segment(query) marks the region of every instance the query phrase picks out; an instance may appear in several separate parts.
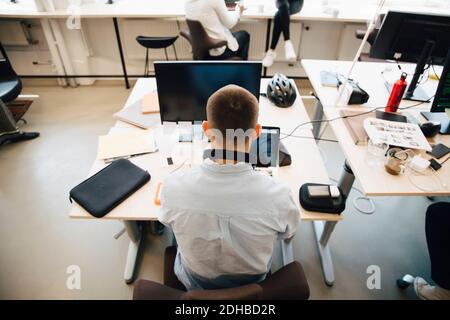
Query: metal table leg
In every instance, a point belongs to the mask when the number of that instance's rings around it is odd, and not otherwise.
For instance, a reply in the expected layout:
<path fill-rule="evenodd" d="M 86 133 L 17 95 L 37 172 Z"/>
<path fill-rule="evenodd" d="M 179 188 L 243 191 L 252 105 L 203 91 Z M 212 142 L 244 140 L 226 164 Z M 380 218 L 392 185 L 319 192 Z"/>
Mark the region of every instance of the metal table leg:
<path fill-rule="evenodd" d="M 133 282 L 135 277 L 138 266 L 138 262 L 141 251 L 140 249 L 144 242 L 143 237 L 143 233 L 141 227 L 137 221 L 127 220 L 123 221 L 126 231 L 130 239 L 127 256 L 124 274 L 125 283 L 129 284 Z"/>
<path fill-rule="evenodd" d="M 285 239 L 281 241 L 281 248 L 282 262 L 283 266 L 285 266 L 290 263 L 294 261 L 293 247 L 292 244 L 292 238 L 288 238 L 290 239 Z"/>
<path fill-rule="evenodd" d="M 266 34 L 265 47 L 265 52 L 267 52 L 269 48 L 270 35 L 271 29 L 272 20 L 270 17 L 267 22 Z M 267 77 L 267 67 L 264 67 L 263 72 L 263 77 Z"/>
<path fill-rule="evenodd" d="M 332 233 L 337 223 L 336 221 L 314 221 L 313 223 L 315 235 L 323 273 L 325 282 L 328 286 L 332 286 L 335 280 L 334 275 L 333 265 L 331 256 L 329 244 L 328 243 Z M 350 192 L 354 182 L 355 177 L 350 167 L 346 161 L 344 164 L 343 172 L 342 173 L 338 185 L 341 190 L 344 197 L 347 198 Z"/>
<path fill-rule="evenodd" d="M 118 23 L 116 17 L 113 17 L 113 20 L 116 37 L 122 66 L 124 77 L 126 89 L 129 89 L 130 87 L 127 73 L 125 61 L 123 51 L 120 34 Z"/>
<path fill-rule="evenodd" d="M 329 247 L 328 242 L 331 235 L 337 222 L 328 221 L 324 223 L 323 221 L 313 221 L 314 230 L 320 258 L 322 269 L 325 282 L 328 286 L 332 286 L 334 283 L 334 276 L 333 265 Z"/>
<path fill-rule="evenodd" d="M 312 120 L 317 121 L 323 120 L 324 113 L 323 111 L 323 107 L 320 101 L 318 100 L 316 100 L 315 110 L 314 119 Z M 314 138 L 318 138 L 320 134 L 322 123 L 323 122 L 313 122 L 313 134 Z"/>

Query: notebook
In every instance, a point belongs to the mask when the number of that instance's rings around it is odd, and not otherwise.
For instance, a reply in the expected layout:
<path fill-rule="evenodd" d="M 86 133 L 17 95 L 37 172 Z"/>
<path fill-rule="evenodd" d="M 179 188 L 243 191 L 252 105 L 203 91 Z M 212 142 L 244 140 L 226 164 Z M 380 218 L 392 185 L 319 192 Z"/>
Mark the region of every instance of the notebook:
<path fill-rule="evenodd" d="M 142 113 L 145 114 L 159 113 L 160 111 L 159 106 L 158 93 L 155 91 L 149 93 L 145 95 L 142 101 L 141 106 Z"/>
<path fill-rule="evenodd" d="M 155 113 L 145 114 L 142 113 L 142 100 L 140 100 L 128 107 L 114 114 L 114 117 L 120 120 L 131 124 L 140 128 L 147 129 L 155 126 L 160 124 L 161 122 L 159 113 Z"/>
<path fill-rule="evenodd" d="M 129 160 L 122 159 L 112 162 L 112 163 L 72 189 L 70 192 L 70 201 L 74 200 L 89 213 L 95 217 L 100 218 L 104 216 L 121 203 L 150 180 L 150 174 L 132 163 Z"/>
<path fill-rule="evenodd" d="M 148 130 L 139 130 L 137 131 L 117 133 L 112 133 L 99 137 L 97 159 L 102 160 L 115 159 L 115 158 L 131 156 L 141 154 L 149 153 L 157 151 L 156 141 L 152 132 Z"/>

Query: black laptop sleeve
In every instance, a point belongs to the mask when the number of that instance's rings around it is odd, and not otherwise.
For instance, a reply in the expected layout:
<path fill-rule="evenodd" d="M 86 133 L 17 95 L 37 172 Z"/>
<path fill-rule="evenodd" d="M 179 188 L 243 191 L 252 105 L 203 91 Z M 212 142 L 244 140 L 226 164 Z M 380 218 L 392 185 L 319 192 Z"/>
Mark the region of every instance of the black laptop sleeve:
<path fill-rule="evenodd" d="M 150 180 L 150 174 L 132 163 L 128 160 L 124 159 L 120 159 L 113 162 L 109 165 L 72 189 L 70 192 L 70 200 L 74 200 L 89 213 L 95 217 L 100 218 L 104 216 Z"/>

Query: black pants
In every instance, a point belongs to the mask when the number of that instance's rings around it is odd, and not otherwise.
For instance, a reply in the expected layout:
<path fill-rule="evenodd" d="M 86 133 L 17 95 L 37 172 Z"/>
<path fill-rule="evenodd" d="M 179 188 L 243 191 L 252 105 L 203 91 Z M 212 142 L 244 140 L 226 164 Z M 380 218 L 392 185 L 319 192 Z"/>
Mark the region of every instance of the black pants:
<path fill-rule="evenodd" d="M 270 48 L 273 50 L 275 49 L 280 37 L 281 33 L 283 33 L 284 40 L 286 41 L 290 39 L 290 15 L 300 12 L 303 6 L 303 0 L 276 0 L 276 5 L 278 10 L 274 18 L 274 25 L 271 44 Z"/>
<path fill-rule="evenodd" d="M 431 276 L 434 282 L 439 286 L 450 291 L 450 202 L 439 202 L 429 206 L 426 213 L 426 234 L 427 242 L 431 263 Z"/>
<path fill-rule="evenodd" d="M 246 31 L 241 31 L 234 32 L 233 35 L 236 39 L 239 45 L 239 47 L 237 51 L 233 51 L 231 50 L 227 47 L 225 51 L 222 55 L 218 56 L 210 56 L 211 61 L 212 60 L 226 60 L 233 57 L 239 57 L 243 60 L 248 60 L 248 56 L 250 41 L 250 34 Z"/>

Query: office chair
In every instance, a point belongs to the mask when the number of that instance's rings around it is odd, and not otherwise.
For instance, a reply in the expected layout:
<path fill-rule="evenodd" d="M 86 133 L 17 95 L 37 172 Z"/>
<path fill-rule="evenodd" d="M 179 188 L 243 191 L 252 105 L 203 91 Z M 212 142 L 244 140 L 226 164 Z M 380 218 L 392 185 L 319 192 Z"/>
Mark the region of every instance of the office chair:
<path fill-rule="evenodd" d="M 369 54 L 367 53 L 361 53 L 360 58 L 359 56 L 359 61 L 366 62 L 386 62 L 383 59 L 371 58 Z M 373 45 L 379 32 L 380 28 L 374 28 L 367 38 L 367 43 L 371 46 Z M 355 37 L 358 39 L 362 40 L 364 37 L 367 31 L 368 30 L 358 29 L 355 32 Z M 381 25 L 381 24 L 384 19 L 385 15 L 381 14 L 378 18 L 378 24 Z"/>
<path fill-rule="evenodd" d="M 15 106 L 9 107 L 5 104 L 11 103 L 17 98 L 22 90 L 22 82 L 12 67 L 5 50 L 0 42 L 0 51 L 1 55 L 0 60 L 0 145 L 33 139 L 39 136 L 39 133 L 35 132 L 23 132 L 19 130 L 16 124 L 18 120 L 23 120 L 26 124 L 26 122 L 22 117 L 28 109 L 30 102 L 25 107 Z M 10 113 L 13 108 L 14 114 Z"/>
<path fill-rule="evenodd" d="M 164 49 L 165 55 L 167 61 L 169 60 L 167 52 L 167 48 L 170 46 L 173 46 L 173 50 L 175 55 L 175 59 L 178 60 L 176 49 L 174 44 L 178 37 L 179 36 L 167 37 L 155 37 L 139 36 L 135 39 L 139 44 L 146 48 L 145 68 L 144 75 L 147 78 L 149 74 L 149 49 Z"/>
<path fill-rule="evenodd" d="M 214 39 L 209 36 L 200 22 L 192 20 L 186 19 L 187 24 L 189 29 L 180 30 L 180 35 L 187 39 L 191 46 L 194 60 L 206 60 L 211 59 L 209 53 L 209 49 L 219 48 L 227 45 L 227 40 L 222 40 Z M 238 57 L 232 57 L 227 60 L 242 60 Z"/>
<path fill-rule="evenodd" d="M 260 299 L 269 300 L 305 300 L 309 298 L 310 293 L 308 284 L 303 270 L 301 264 L 295 261 L 283 267 L 259 283 L 246 285 L 234 288 L 230 288 L 213 290 L 197 290 L 187 291 L 175 275 L 173 269 L 177 250 L 175 246 L 166 248 L 164 258 L 164 284 L 157 283 L 149 280 L 139 280 L 135 283 L 133 295 L 133 300 L 256 300 Z"/>
<path fill-rule="evenodd" d="M 4 103 L 8 103 L 16 99 L 19 95 L 22 89 L 22 83 L 20 79 L 12 67 L 9 60 L 7 54 L 0 42 L 0 51 L 2 55 L 0 58 L 0 98 Z"/>

